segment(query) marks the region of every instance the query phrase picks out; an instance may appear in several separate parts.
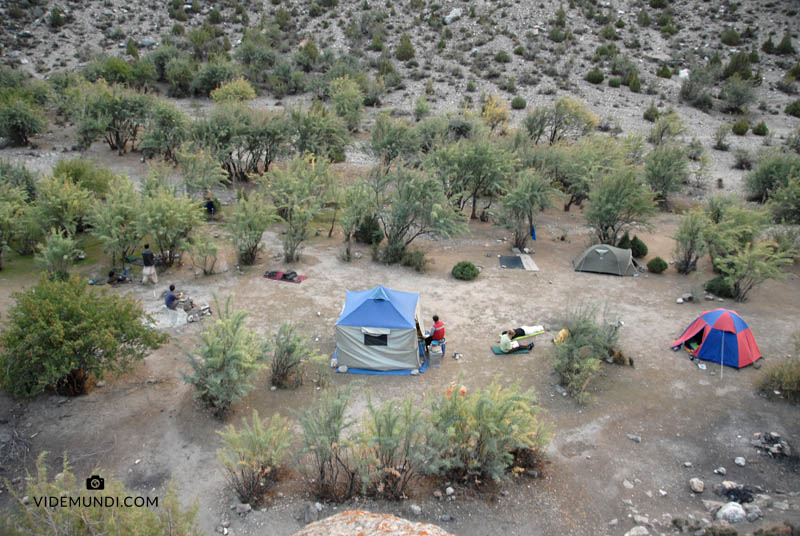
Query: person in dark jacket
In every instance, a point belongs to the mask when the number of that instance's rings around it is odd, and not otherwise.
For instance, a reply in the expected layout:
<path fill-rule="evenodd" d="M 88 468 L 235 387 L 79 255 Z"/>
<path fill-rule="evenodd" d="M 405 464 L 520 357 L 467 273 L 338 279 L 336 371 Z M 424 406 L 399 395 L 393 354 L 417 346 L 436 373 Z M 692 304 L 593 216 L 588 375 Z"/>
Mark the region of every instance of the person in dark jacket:
<path fill-rule="evenodd" d="M 154 284 L 158 284 L 158 280 L 155 267 L 155 257 L 153 253 L 149 248 L 150 248 L 149 244 L 145 244 L 145 248 L 142 254 L 143 265 L 142 278 L 142 284 L 145 284 L 149 278 Z"/>
<path fill-rule="evenodd" d="M 174 284 L 171 284 L 168 291 L 165 296 L 165 304 L 169 309 L 176 310 L 179 301 L 179 297 L 175 293 L 175 288 Z"/>

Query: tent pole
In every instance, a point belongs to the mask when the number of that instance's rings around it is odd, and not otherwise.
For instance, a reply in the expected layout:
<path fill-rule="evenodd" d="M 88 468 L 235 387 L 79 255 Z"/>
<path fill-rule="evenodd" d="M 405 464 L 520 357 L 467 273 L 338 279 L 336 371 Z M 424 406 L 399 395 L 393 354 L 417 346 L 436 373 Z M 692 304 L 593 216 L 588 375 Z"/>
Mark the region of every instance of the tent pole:
<path fill-rule="evenodd" d="M 724 358 L 724 331 L 722 331 L 722 335 L 721 356 L 721 372 L 720 376 L 721 380 L 722 380 L 724 368 L 723 362 Z"/>

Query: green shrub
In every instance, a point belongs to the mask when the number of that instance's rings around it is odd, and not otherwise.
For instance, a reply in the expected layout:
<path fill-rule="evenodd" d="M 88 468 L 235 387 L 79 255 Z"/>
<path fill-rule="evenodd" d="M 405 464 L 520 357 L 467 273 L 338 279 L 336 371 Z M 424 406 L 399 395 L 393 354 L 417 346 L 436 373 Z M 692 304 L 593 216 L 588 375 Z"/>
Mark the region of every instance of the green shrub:
<path fill-rule="evenodd" d="M 587 305 L 579 305 L 568 310 L 565 318 L 561 325 L 570 333 L 563 342 L 555 346 L 555 351 L 553 359 L 555 369 L 559 376 L 559 382 L 566 390 L 569 395 L 575 397 L 579 403 L 586 403 L 589 399 L 588 389 L 603 360 L 607 359 L 619 352 L 617 329 L 603 320 L 597 321 L 597 310 Z"/>
<path fill-rule="evenodd" d="M 712 107 L 712 99 L 710 89 L 713 83 L 712 76 L 709 70 L 697 66 L 691 70 L 689 77 L 682 82 L 679 95 L 682 101 L 687 102 L 694 107 L 703 111 L 709 111 Z"/>
<path fill-rule="evenodd" d="M 511 105 L 512 109 L 519 110 L 525 109 L 527 104 L 524 98 L 520 96 L 516 96 L 511 100 Z"/>
<path fill-rule="evenodd" d="M 256 92 L 247 80 L 242 77 L 240 77 L 223 84 L 210 92 L 210 96 L 215 102 L 242 101 L 253 100 L 256 96 Z"/>
<path fill-rule="evenodd" d="M 48 476 L 47 452 L 42 452 L 37 459 L 35 475 L 25 479 L 25 491 L 17 492 L 15 487 L 9 486 L 14 505 L 0 526 L 6 536 L 38 536 L 60 534 L 169 534 L 173 536 L 200 536 L 202 532 L 195 523 L 197 506 L 183 510 L 172 482 L 168 484 L 164 493 L 160 496 L 157 508 L 134 508 L 123 505 L 122 500 L 99 504 L 93 502 L 97 492 L 86 490 L 86 480 L 76 478 L 66 458 L 60 470 L 51 481 Z M 140 497 L 135 490 L 125 488 L 123 482 L 102 470 L 93 470 L 90 474 L 98 474 L 104 478 L 105 489 L 101 495 L 111 497 Z M 77 502 L 68 508 L 48 508 L 44 500 L 36 504 L 37 496 L 46 499 L 50 497 L 69 498 Z M 26 496 L 33 500 L 24 500 Z"/>
<path fill-rule="evenodd" d="M 745 184 L 750 199 L 762 202 L 766 201 L 774 191 L 788 183 L 790 177 L 797 176 L 797 172 L 800 167 L 800 156 L 795 154 L 776 151 L 770 151 L 762 155 L 759 159 L 756 168 L 745 177 Z"/>
<path fill-rule="evenodd" d="M 90 192 L 94 192 L 97 197 L 102 198 L 109 192 L 112 183 L 116 177 L 112 171 L 93 160 L 78 158 L 72 159 L 60 159 L 53 168 L 51 173 L 53 177 L 65 178 L 74 184 Z"/>
<path fill-rule="evenodd" d="M 665 271 L 668 267 L 668 263 L 660 257 L 657 256 L 649 261 L 647 264 L 648 271 L 652 273 L 659 274 Z"/>
<path fill-rule="evenodd" d="M 331 80 L 329 88 L 332 105 L 335 112 L 345 123 L 351 132 L 358 130 L 363 112 L 363 107 L 364 95 L 356 81 L 347 76 Z"/>
<path fill-rule="evenodd" d="M 208 23 L 216 25 L 222 23 L 223 19 L 221 13 L 215 8 L 211 8 L 208 14 L 207 19 Z"/>
<path fill-rule="evenodd" d="M 215 302 L 218 318 L 212 325 L 205 328 L 200 334 L 201 342 L 193 352 L 185 352 L 185 357 L 192 370 L 192 374 L 182 373 L 184 381 L 194 386 L 196 398 L 203 402 L 217 417 L 224 417 L 231 405 L 241 399 L 252 389 L 251 376 L 257 371 L 263 368 L 266 355 L 266 346 L 258 340 L 255 333 L 244 325 L 244 320 L 249 314 L 243 311 L 232 311 L 230 296 L 226 301 L 223 309 Z"/>
<path fill-rule="evenodd" d="M 299 471 L 310 481 L 312 493 L 319 499 L 342 503 L 365 489 L 362 479 L 363 468 L 356 456 L 356 445 L 352 438 L 345 434 L 355 421 L 347 415 L 347 407 L 350 401 L 350 390 L 345 388 L 336 390 L 324 390 L 320 396 L 316 398 L 312 407 L 298 412 L 297 416 L 301 429 L 301 443 Z"/>
<path fill-rule="evenodd" d="M 253 193 L 248 196 L 242 196 L 234 206 L 232 211 L 225 221 L 224 228 L 229 234 L 237 251 L 239 262 L 244 265 L 251 265 L 255 263 L 261 246 L 261 241 L 263 234 L 271 223 L 279 221 L 273 208 L 267 203 L 267 199 L 259 193 Z"/>
<path fill-rule="evenodd" d="M 752 78 L 749 53 L 744 52 L 740 52 L 733 55 L 723 70 L 722 75 L 722 79 L 727 79 L 736 74 L 740 76 L 742 80 L 748 80 Z"/>
<path fill-rule="evenodd" d="M 656 199 L 666 202 L 670 195 L 679 191 L 683 183 L 687 180 L 689 175 L 688 166 L 688 160 L 684 148 L 675 144 L 664 144 L 657 147 L 645 157 L 645 180 L 656 195 Z"/>
<path fill-rule="evenodd" d="M 742 112 L 746 111 L 748 105 L 754 102 L 756 98 L 753 83 L 743 79 L 737 74 L 735 74 L 727 80 L 719 97 L 724 98 L 726 103 L 725 110 L 731 112 Z"/>
<path fill-rule="evenodd" d="M 800 402 L 800 357 L 794 356 L 776 365 L 770 366 L 763 374 L 759 384 L 759 388 L 761 392 L 769 396 L 774 396 L 776 391 L 791 402 Z M 796 346 L 795 352 L 800 351 Z"/>
<path fill-rule="evenodd" d="M 424 273 L 427 269 L 428 265 L 432 263 L 432 260 L 426 257 L 424 249 L 416 249 L 405 248 L 402 253 L 402 256 L 400 260 L 401 265 L 413 268 L 416 272 Z M 391 263 L 392 259 L 392 254 L 384 254 L 384 262 Z M 389 248 L 388 244 L 384 247 Z"/>
<path fill-rule="evenodd" d="M 630 237 L 628 232 L 626 231 L 620 239 L 616 246 L 617 247 L 621 249 L 631 249 L 632 245 Z"/>
<path fill-rule="evenodd" d="M 26 194 L 26 201 L 30 202 L 36 197 L 36 183 L 35 176 L 32 172 L 22 165 L 12 163 L 0 159 L 0 187 L 4 188 L 13 187 L 18 187 L 23 189 Z"/>
<path fill-rule="evenodd" d="M 404 62 L 409 60 L 413 58 L 415 54 L 414 48 L 411 42 L 409 34 L 403 33 L 401 36 L 400 43 L 395 53 L 396 58 L 400 61 Z"/>
<path fill-rule="evenodd" d="M 475 279 L 480 273 L 479 269 L 470 261 L 461 261 L 456 264 L 452 270 L 452 275 L 457 279 L 467 281 Z"/>
<path fill-rule="evenodd" d="M 495 62 L 502 63 L 507 63 L 511 62 L 511 57 L 506 51 L 502 50 L 496 53 L 494 57 Z"/>
<path fill-rule="evenodd" d="M 589 71 L 585 77 L 585 80 L 592 84 L 596 85 L 602 83 L 604 79 L 604 73 L 599 68 L 595 68 Z"/>
<path fill-rule="evenodd" d="M 198 71 L 192 81 L 191 88 L 196 95 L 208 96 L 211 92 L 227 82 L 234 80 L 238 74 L 238 69 L 233 63 L 227 62 L 214 62 L 203 65 Z"/>
<path fill-rule="evenodd" d="M 294 324 L 283 322 L 273 340 L 273 357 L 271 363 L 271 384 L 279 388 L 295 388 L 302 384 L 304 372 L 303 370 L 304 364 L 315 352 L 311 349 L 309 339 L 302 335 Z"/>
<path fill-rule="evenodd" d="M 731 27 L 724 31 L 721 35 L 721 41 L 724 45 L 731 46 L 735 47 L 741 45 L 741 39 L 738 33 L 735 29 Z"/>
<path fill-rule="evenodd" d="M 800 118 L 800 98 L 788 104 L 785 108 L 785 113 L 794 117 Z M 0 120 L 2 120 L 1 114 L 0 112 Z"/>
<path fill-rule="evenodd" d="M 753 158 L 749 151 L 742 149 L 737 149 L 733 151 L 734 161 L 734 168 L 744 170 L 750 170 L 753 165 Z"/>
<path fill-rule="evenodd" d="M 750 127 L 749 123 L 746 119 L 742 118 L 742 119 L 738 120 L 731 125 L 731 129 L 734 134 L 740 136 L 744 136 L 748 131 Z"/>
<path fill-rule="evenodd" d="M 225 430 L 216 432 L 221 436 L 222 448 L 218 450 L 218 458 L 225 471 L 226 480 L 238 496 L 241 502 L 256 505 L 261 497 L 278 478 L 278 469 L 285 462 L 291 443 L 287 420 L 278 414 L 273 415 L 270 421 L 260 419 L 258 412 L 254 409 L 252 413 L 251 424 L 243 417 L 241 429 L 237 430 L 233 425 L 228 425 Z"/>
<path fill-rule="evenodd" d="M 170 45 L 161 45 L 146 56 L 152 62 L 156 69 L 157 75 L 157 79 L 161 81 L 166 81 L 166 66 L 170 60 L 181 57 L 183 53 L 177 47 Z M 189 80 L 190 83 L 191 78 Z"/>
<path fill-rule="evenodd" d="M 118 373 L 130 370 L 133 364 L 165 341 L 167 337 L 147 325 L 148 318 L 138 301 L 126 295 L 111 294 L 88 286 L 85 280 L 75 276 L 65 281 L 42 278 L 32 289 L 14 294 L 15 303 L 6 317 L 5 329 L 0 334 L 0 386 L 13 396 L 34 396 L 50 386 L 63 395 L 72 396 L 84 393 L 90 376 L 102 380 L 104 373 Z"/>
<path fill-rule="evenodd" d="M 637 72 L 633 71 L 627 79 L 627 84 L 630 90 L 635 93 L 640 93 L 641 89 L 641 83 Z M 625 82 L 625 80 L 622 81 Z"/>
<path fill-rule="evenodd" d="M 765 136 L 769 133 L 769 129 L 764 121 L 762 121 L 752 128 L 753 134 L 759 136 Z"/>
<path fill-rule="evenodd" d="M 637 259 L 646 257 L 648 253 L 648 248 L 644 242 L 635 235 L 631 241 L 632 256 Z"/>
<path fill-rule="evenodd" d="M 62 281 L 66 281 L 69 277 L 68 271 L 74 260 L 81 252 L 77 247 L 76 242 L 69 236 L 65 236 L 55 229 L 51 229 L 44 242 L 38 246 L 38 252 L 35 259 L 37 266 L 45 271 L 51 279 Z"/>
<path fill-rule="evenodd" d="M 0 100 L 0 135 L 9 139 L 14 146 L 23 146 L 28 144 L 31 137 L 41 133 L 45 130 L 47 124 L 43 108 L 21 97 L 13 97 L 8 100 Z"/>
<path fill-rule="evenodd" d="M 379 243 L 383 240 L 384 234 L 379 219 L 375 214 L 362 218 L 360 225 L 356 229 L 354 233 L 357 242 L 370 245 Z"/>
<path fill-rule="evenodd" d="M 651 8 L 656 9 L 662 9 L 666 8 L 668 4 L 668 0 L 649 0 L 649 4 Z"/>
<path fill-rule="evenodd" d="M 775 46 L 773 41 L 772 40 L 771 36 L 769 36 L 767 40 L 762 45 L 761 50 L 766 53 L 769 54 L 773 54 L 775 51 Z"/>
<path fill-rule="evenodd" d="M 67 19 L 64 15 L 63 11 L 60 8 L 53 6 L 50 11 L 48 22 L 51 28 L 55 29 L 59 28 L 63 26 L 67 23 Z"/>
<path fill-rule="evenodd" d="M 794 224 L 800 223 L 800 178 L 796 175 L 789 178 L 788 183 L 778 188 L 771 196 L 768 206 L 772 215 L 774 220 L 779 223 Z"/>
<path fill-rule="evenodd" d="M 672 75 L 673 74 L 671 70 L 669 68 L 666 63 L 662 63 L 661 67 L 658 69 L 656 73 L 658 77 L 669 79 Z"/>
<path fill-rule="evenodd" d="M 786 31 L 781 41 L 777 46 L 774 52 L 779 55 L 789 55 L 793 56 L 796 52 L 792 44 L 791 39 L 790 31 Z"/>
<path fill-rule="evenodd" d="M 520 392 L 518 385 L 503 388 L 497 382 L 477 392 L 469 393 L 459 381 L 444 393 L 432 397 L 428 402 L 432 427 L 428 442 L 439 455 L 440 464 L 436 472 L 445 475 L 451 480 L 473 485 L 504 480 L 515 462 L 515 453 L 526 451 L 529 458 L 542 460 L 545 448 L 551 438 L 549 428 L 539 422 L 537 415 L 540 411 L 533 390 Z"/>
<path fill-rule="evenodd" d="M 194 238 L 191 251 L 192 262 L 192 266 L 195 270 L 200 269 L 204 275 L 212 275 L 214 272 L 214 268 L 217 260 L 218 248 L 216 244 L 205 237 Z"/>
<path fill-rule="evenodd" d="M 643 118 L 650 122 L 654 122 L 660 117 L 660 113 L 655 103 L 651 102 L 647 109 L 643 113 Z"/>
<path fill-rule="evenodd" d="M 622 86 L 622 79 L 618 77 L 613 77 L 609 79 L 608 83 L 610 87 L 616 88 L 620 87 L 621 84 Z"/>
<path fill-rule="evenodd" d="M 727 142 L 727 137 L 731 131 L 731 124 L 725 123 L 719 126 L 716 130 L 714 134 L 714 138 L 715 142 L 713 147 L 718 150 L 722 151 L 726 151 L 729 149 L 729 145 Z"/>
<path fill-rule="evenodd" d="M 723 276 L 718 276 L 705 283 L 704 287 L 707 292 L 716 296 L 724 298 L 734 298 L 735 295 L 733 287 L 727 279 Z"/>

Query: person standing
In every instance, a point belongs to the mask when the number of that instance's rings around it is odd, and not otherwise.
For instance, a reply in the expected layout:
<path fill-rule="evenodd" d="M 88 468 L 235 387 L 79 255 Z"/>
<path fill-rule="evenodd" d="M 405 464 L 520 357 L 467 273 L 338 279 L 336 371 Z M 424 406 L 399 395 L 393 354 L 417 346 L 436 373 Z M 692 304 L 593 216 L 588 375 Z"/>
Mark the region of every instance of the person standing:
<path fill-rule="evenodd" d="M 145 284 L 149 279 L 156 285 L 158 281 L 155 265 L 155 257 L 150 248 L 149 244 L 145 244 L 143 253 L 142 254 L 143 265 L 142 280 L 142 284 Z"/>
<path fill-rule="evenodd" d="M 433 315 L 433 325 L 431 329 L 430 333 L 425 339 L 425 352 L 428 353 L 428 348 L 433 341 L 445 341 L 445 326 L 443 322 L 439 319 L 438 315 Z"/>

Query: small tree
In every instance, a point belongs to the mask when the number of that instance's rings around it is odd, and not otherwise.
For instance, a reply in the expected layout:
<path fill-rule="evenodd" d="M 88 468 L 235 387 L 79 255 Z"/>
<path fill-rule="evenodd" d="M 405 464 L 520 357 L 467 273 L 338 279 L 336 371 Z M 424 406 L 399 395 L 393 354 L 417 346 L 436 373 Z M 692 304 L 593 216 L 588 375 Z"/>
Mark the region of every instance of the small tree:
<path fill-rule="evenodd" d="M 306 111 L 295 109 L 290 112 L 290 130 L 292 134 L 292 144 L 298 153 L 311 153 L 321 157 L 325 157 L 334 162 L 344 161 L 345 155 L 344 151 L 348 140 L 346 124 L 337 116 L 332 114 L 317 101 L 311 108 Z"/>
<path fill-rule="evenodd" d="M 112 255 L 112 265 L 118 257 L 124 269 L 127 257 L 133 253 L 138 246 L 143 235 L 141 229 L 135 224 L 142 204 L 142 196 L 134 188 L 132 183 L 127 179 L 118 179 L 103 203 L 94 203 L 90 211 L 88 219 L 91 225 L 91 233 L 101 241 L 104 251 Z"/>
<path fill-rule="evenodd" d="M 22 165 L 20 165 L 0 159 L 0 185 L 4 189 L 17 187 L 22 188 L 25 194 L 24 202 L 29 202 L 35 199 L 36 195 L 36 178 L 35 174 Z"/>
<path fill-rule="evenodd" d="M 221 436 L 223 447 L 218 450 L 218 458 L 226 473 L 227 481 L 237 494 L 241 502 L 256 505 L 261 496 L 269 490 L 269 486 L 278 479 L 278 470 L 285 460 L 291 445 L 287 420 L 278 414 L 273 415 L 270 421 L 260 419 L 258 412 L 254 409 L 252 415 L 251 424 L 243 417 L 241 427 L 238 431 L 233 425 L 228 425 L 225 430 L 216 432 Z"/>
<path fill-rule="evenodd" d="M 348 76 L 335 79 L 330 83 L 329 90 L 333 108 L 337 116 L 343 120 L 351 132 L 357 131 L 363 111 L 363 104 L 364 96 L 358 84 Z"/>
<path fill-rule="evenodd" d="M 481 118 L 491 130 L 493 132 L 499 128 L 503 132 L 510 116 L 508 103 L 498 95 L 490 95 L 486 100 L 481 111 Z"/>
<path fill-rule="evenodd" d="M 19 493 L 15 487 L 9 486 L 14 505 L 1 526 L 7 536 L 33 536 L 77 534 L 166 534 L 173 536 L 199 536 L 203 533 L 196 525 L 196 506 L 186 509 L 182 508 L 175 488 L 171 482 L 166 487 L 166 491 L 160 494 L 158 508 L 132 508 L 119 501 L 99 504 L 93 500 L 95 491 L 86 491 L 86 480 L 76 478 L 66 458 L 58 474 L 51 480 L 48 474 L 47 453 L 42 451 L 37 460 L 35 475 L 25 479 L 25 490 Z M 101 470 L 94 470 L 90 473 L 102 475 L 105 481 L 104 496 L 133 498 L 138 496 L 135 490 L 125 488 L 124 483 Z M 77 503 L 67 508 L 48 508 L 45 502 L 48 497 L 69 498 Z"/>
<path fill-rule="evenodd" d="M 182 374 L 184 381 L 196 387 L 195 397 L 200 400 L 219 418 L 224 417 L 232 404 L 240 400 L 252 389 L 251 376 L 265 367 L 267 346 L 258 340 L 255 333 L 243 324 L 249 313 L 242 311 L 234 311 L 231 307 L 231 300 L 228 296 L 223 309 L 216 303 L 216 309 L 219 314 L 218 320 L 204 330 L 200 336 L 202 341 L 193 352 L 186 352 L 185 357 L 192 369 L 192 374 Z"/>
<path fill-rule="evenodd" d="M 684 133 L 686 129 L 684 124 L 679 115 L 675 112 L 670 112 L 657 119 L 648 136 L 648 141 L 657 147 L 668 141 L 670 141 Z"/>
<path fill-rule="evenodd" d="M 376 118 L 371 133 L 369 150 L 374 157 L 379 160 L 382 167 L 388 169 L 397 159 L 409 159 L 419 151 L 421 142 L 418 132 L 404 120 L 391 118 L 389 114 L 381 113 Z"/>
<path fill-rule="evenodd" d="M 256 92 L 247 80 L 242 77 L 224 83 L 210 92 L 210 96 L 215 102 L 240 101 L 253 100 L 256 96 Z"/>
<path fill-rule="evenodd" d="M 590 205 L 586 215 L 589 226 L 593 228 L 599 241 L 605 244 L 615 244 L 621 234 L 632 227 L 634 223 L 645 224 L 655 209 L 652 191 L 637 180 L 635 170 L 631 168 L 624 168 L 598 179 L 593 186 L 589 196 Z"/>
<path fill-rule="evenodd" d="M 415 51 L 408 34 L 404 33 L 401 35 L 399 47 L 398 45 L 395 55 L 398 60 L 404 62 L 409 60 L 413 58 L 415 54 Z"/>
<path fill-rule="evenodd" d="M 284 321 L 273 338 L 273 357 L 271 363 L 271 384 L 279 388 L 297 387 L 302 383 L 304 362 L 310 359 L 315 354 L 307 337 L 298 332 L 296 325 Z"/>
<path fill-rule="evenodd" d="M 89 85 L 84 93 L 82 106 L 72 112 L 78 126 L 79 144 L 86 149 L 101 135 L 112 150 L 117 150 L 120 155 L 126 151 L 128 144 L 134 149 L 140 127 L 146 123 L 153 104 L 152 97 L 116 86 L 109 86 L 103 79 Z"/>
<path fill-rule="evenodd" d="M 531 112 L 525 119 L 523 124 L 532 140 L 536 143 L 544 137 L 551 144 L 570 137 L 576 138 L 587 134 L 597 126 L 597 118 L 592 114 L 580 103 L 568 97 L 561 97 L 552 108 L 538 107 Z"/>
<path fill-rule="evenodd" d="M 680 191 L 682 184 L 688 180 L 689 173 L 688 168 L 688 160 L 684 149 L 677 145 L 661 145 L 649 153 L 645 159 L 645 180 L 656 195 L 656 200 L 666 202 L 671 194 Z"/>
<path fill-rule="evenodd" d="M 348 187 L 344 192 L 343 196 L 344 206 L 339 221 L 341 227 L 345 238 L 345 243 L 344 260 L 351 261 L 351 244 L 352 238 L 355 232 L 361 225 L 365 218 L 371 214 L 371 205 L 368 191 L 363 183 L 357 183 Z"/>
<path fill-rule="evenodd" d="M 750 290 L 767 279 L 786 279 L 786 274 L 782 271 L 782 267 L 793 263 L 793 251 L 781 250 L 776 243 L 768 241 L 761 241 L 754 244 L 749 243 L 741 250 L 735 254 L 715 259 L 714 264 L 733 288 L 736 301 L 740 302 L 745 301 Z"/>
<path fill-rule="evenodd" d="M 780 187 L 773 193 L 769 202 L 768 207 L 775 221 L 779 223 L 792 223 L 796 224 L 800 223 L 800 176 L 789 177 L 788 183 L 784 186 Z"/>
<path fill-rule="evenodd" d="M 269 206 L 263 196 L 258 193 L 254 193 L 248 196 L 242 195 L 230 214 L 226 219 L 225 228 L 228 232 L 238 253 L 239 260 L 242 264 L 249 265 L 254 264 L 261 245 L 261 239 L 268 226 L 279 219 L 275 214 L 273 208 Z"/>
<path fill-rule="evenodd" d="M 200 268 L 204 275 L 210 275 L 214 273 L 214 268 L 217 260 L 218 248 L 216 244 L 205 236 L 200 236 L 193 239 L 193 246 L 191 251 L 192 257 L 192 264 L 195 269 Z"/>
<path fill-rule="evenodd" d="M 74 260 L 81 252 L 77 247 L 76 243 L 69 235 L 65 236 L 54 229 L 51 229 L 44 242 L 38 246 L 38 253 L 35 258 L 36 264 L 48 274 L 51 279 L 63 281 L 67 280 L 69 276 L 69 268 L 73 264 Z"/>
<path fill-rule="evenodd" d="M 189 138 L 189 120 L 186 115 L 170 102 L 158 100 L 149 112 L 144 132 L 140 144 L 140 148 L 146 157 L 161 155 L 167 160 L 175 162 L 177 149 Z"/>
<path fill-rule="evenodd" d="M 7 100 L 0 100 L 0 136 L 8 138 L 13 145 L 20 146 L 28 145 L 30 137 L 44 132 L 47 125 L 43 109 L 29 100 L 21 97 L 13 97 Z"/>
<path fill-rule="evenodd" d="M 37 210 L 42 228 L 54 228 L 64 233 L 72 235 L 82 226 L 83 220 L 88 213 L 91 200 L 91 193 L 75 184 L 65 176 L 45 178 L 38 186 Z"/>
<path fill-rule="evenodd" d="M 286 170 L 274 169 L 267 176 L 267 192 L 272 199 L 278 214 L 287 223 L 287 232 L 283 240 L 284 258 L 286 262 L 298 261 L 298 251 L 303 242 L 308 238 L 311 222 L 320 212 L 323 195 L 330 187 L 331 179 L 330 166 L 324 158 L 317 160 L 314 156 L 307 155 L 295 157 Z"/>
<path fill-rule="evenodd" d="M 136 223 L 138 231 L 143 235 L 151 235 L 164 260 L 166 265 L 171 266 L 178 255 L 188 245 L 188 238 L 192 229 L 202 221 L 203 215 L 202 206 L 186 197 L 175 197 L 172 191 L 165 187 L 158 187 L 148 195 L 144 197 Z"/>
<path fill-rule="evenodd" d="M 67 179 L 74 184 L 87 191 L 94 193 L 95 196 L 102 199 L 112 189 L 112 185 L 118 178 L 111 170 L 103 166 L 94 160 L 78 158 L 73 159 L 60 159 L 52 170 L 52 176 Z"/>
<path fill-rule="evenodd" d="M 500 214 L 500 223 L 513 232 L 513 246 L 520 249 L 524 248 L 534 224 L 534 216 L 539 212 L 548 208 L 552 205 L 552 199 L 556 192 L 541 175 L 532 171 L 526 170 L 521 172 L 515 184 L 502 199 L 502 210 Z"/>
<path fill-rule="evenodd" d="M 10 311 L 0 338 L 0 384 L 11 396 L 33 396 L 53 385 L 59 393 L 72 396 L 84 393 L 90 376 L 102 379 L 105 373 L 116 373 L 128 371 L 133 364 L 166 340 L 165 336 L 147 324 L 153 320 L 144 313 L 140 304 L 131 297 L 109 293 L 87 286 L 84 280 L 75 276 L 65 281 L 41 279 L 35 287 L 13 295 L 16 302 Z"/>
<path fill-rule="evenodd" d="M 27 207 L 26 198 L 26 192 L 20 187 L 11 186 L 0 189 L 0 271 L 3 267 L 3 254 L 12 242 L 18 221 Z"/>
<path fill-rule="evenodd" d="M 685 214 L 681 219 L 675 239 L 676 245 L 674 252 L 676 270 L 681 274 L 688 274 L 696 269 L 697 262 L 707 251 L 707 246 L 704 237 L 704 230 L 709 222 L 701 210 L 692 210 Z"/>
<path fill-rule="evenodd" d="M 756 96 L 753 84 L 749 81 L 743 79 L 737 72 L 726 81 L 722 94 L 726 102 L 726 111 L 731 112 L 741 113 L 746 111 L 748 105 L 756 101 Z"/>
<path fill-rule="evenodd" d="M 220 164 L 207 149 L 196 149 L 190 145 L 184 145 L 176 152 L 175 157 L 181 171 L 182 183 L 185 193 L 190 196 L 195 196 L 200 193 L 207 192 L 224 185 L 228 182 L 228 175 Z"/>

